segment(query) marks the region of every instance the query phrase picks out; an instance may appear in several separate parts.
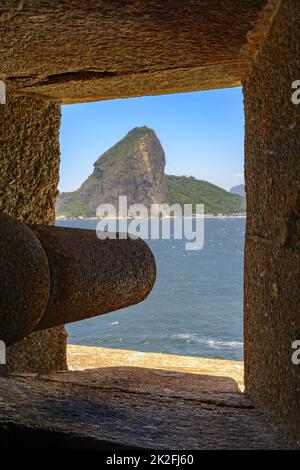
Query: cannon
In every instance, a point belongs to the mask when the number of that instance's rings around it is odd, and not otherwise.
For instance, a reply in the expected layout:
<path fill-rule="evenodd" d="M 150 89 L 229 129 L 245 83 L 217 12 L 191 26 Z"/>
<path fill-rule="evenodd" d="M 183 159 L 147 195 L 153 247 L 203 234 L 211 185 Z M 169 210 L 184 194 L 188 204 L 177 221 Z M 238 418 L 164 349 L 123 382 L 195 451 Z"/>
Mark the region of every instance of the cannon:
<path fill-rule="evenodd" d="M 36 225 L 26 225 L 1 212 L 0 217 L 0 338 L 9 346 L 19 341 L 32 332 L 70 323 L 124 308 L 143 301 L 152 290 L 156 277 L 156 263 L 151 250 L 143 240 L 129 235 L 125 238 L 117 234 L 116 238 L 99 239 L 95 230 Z"/>

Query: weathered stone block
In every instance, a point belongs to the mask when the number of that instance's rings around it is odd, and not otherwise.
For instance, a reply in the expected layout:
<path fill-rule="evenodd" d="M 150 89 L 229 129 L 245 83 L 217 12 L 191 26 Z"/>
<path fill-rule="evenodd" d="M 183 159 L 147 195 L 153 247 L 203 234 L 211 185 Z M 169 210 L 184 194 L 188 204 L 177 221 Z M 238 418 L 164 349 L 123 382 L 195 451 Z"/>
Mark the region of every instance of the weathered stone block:
<path fill-rule="evenodd" d="M 292 103 L 292 83 L 300 77 L 300 5 L 298 0 L 284 0 L 261 47 L 244 84 L 246 131 L 245 141 L 246 161 L 247 223 L 245 257 L 245 377 L 247 390 L 255 401 L 280 427 L 295 439 L 300 439 L 300 367 L 292 363 L 292 341 L 300 338 L 300 318 L 299 314 L 300 296 L 300 106 Z"/>
<path fill-rule="evenodd" d="M 28 97 L 14 97 L 8 96 L 6 105 L 0 105 L 0 210 L 25 222 L 51 224 L 55 221 L 55 204 L 59 174 L 59 164 L 60 154 L 59 143 L 60 105 Z M 66 368 L 66 333 L 63 327 L 33 334 L 8 349 L 7 357 L 9 369 L 16 371 L 31 371 L 35 372 L 56 369 L 57 370 Z"/>

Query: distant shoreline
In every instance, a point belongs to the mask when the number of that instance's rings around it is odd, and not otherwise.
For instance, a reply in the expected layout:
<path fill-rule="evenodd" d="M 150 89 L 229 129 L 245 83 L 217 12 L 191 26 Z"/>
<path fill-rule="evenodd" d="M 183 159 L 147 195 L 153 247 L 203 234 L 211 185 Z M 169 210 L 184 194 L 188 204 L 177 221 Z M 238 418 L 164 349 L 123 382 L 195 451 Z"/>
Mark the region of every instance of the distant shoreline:
<path fill-rule="evenodd" d="M 187 219 L 194 218 L 217 219 L 233 219 L 246 218 L 246 214 L 218 215 L 206 214 L 208 215 L 200 216 L 198 215 L 178 217 L 169 216 L 157 217 L 148 217 L 148 219 L 160 219 L 160 220 L 180 218 Z M 59 221 L 69 221 L 74 220 L 78 221 L 82 220 L 83 221 L 99 220 L 104 220 L 106 218 L 90 217 L 69 217 L 59 216 L 54 220 Z M 109 217 L 105 220 L 135 220 L 133 217 Z M 136 218 L 142 220 L 146 219 L 141 217 L 142 218 Z"/>

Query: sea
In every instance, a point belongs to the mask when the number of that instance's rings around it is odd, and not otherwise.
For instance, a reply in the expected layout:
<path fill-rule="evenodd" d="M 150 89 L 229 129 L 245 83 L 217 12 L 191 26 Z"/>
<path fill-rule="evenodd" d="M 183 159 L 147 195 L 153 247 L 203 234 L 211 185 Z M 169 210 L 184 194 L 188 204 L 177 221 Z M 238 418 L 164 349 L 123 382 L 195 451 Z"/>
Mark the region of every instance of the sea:
<path fill-rule="evenodd" d="M 181 355 L 238 360 L 243 360 L 243 258 L 245 227 L 245 218 L 231 217 L 217 217 L 204 219 L 204 242 L 202 250 L 186 250 L 186 241 L 172 238 L 172 229 L 170 239 L 146 240 L 155 256 L 157 267 L 157 278 L 155 286 L 146 300 L 134 306 L 93 318 L 67 325 L 68 342 L 72 344 Z M 98 220 L 57 220 L 55 225 L 96 230 Z"/>

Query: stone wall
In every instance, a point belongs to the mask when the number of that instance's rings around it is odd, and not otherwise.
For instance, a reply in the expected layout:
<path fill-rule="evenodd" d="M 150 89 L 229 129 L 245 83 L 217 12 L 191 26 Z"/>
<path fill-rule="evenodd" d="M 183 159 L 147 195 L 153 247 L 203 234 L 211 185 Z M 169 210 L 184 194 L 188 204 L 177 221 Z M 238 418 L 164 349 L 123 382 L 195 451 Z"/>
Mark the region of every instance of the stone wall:
<path fill-rule="evenodd" d="M 59 174 L 60 151 L 59 146 L 60 105 L 23 97 L 8 97 L 6 105 L 0 105 L 0 210 L 25 222 L 51 224 L 55 221 L 55 204 Z M 66 368 L 66 330 L 62 327 L 32 334 L 24 340 L 9 348 L 7 354 L 8 366 L 11 371 L 32 372 L 41 372 L 49 370 L 58 370 Z"/>
<path fill-rule="evenodd" d="M 271 418 L 273 422 L 295 439 L 300 439 L 300 367 L 292 364 L 292 341 L 300 338 L 300 116 L 300 106 L 292 103 L 292 82 L 300 79 L 300 0 L 284 0 L 259 51 L 244 84 L 246 131 L 245 142 L 246 162 L 245 167 L 248 216 L 246 234 L 245 261 L 245 369 L 246 387 L 252 398 Z"/>

